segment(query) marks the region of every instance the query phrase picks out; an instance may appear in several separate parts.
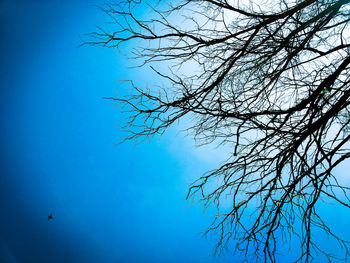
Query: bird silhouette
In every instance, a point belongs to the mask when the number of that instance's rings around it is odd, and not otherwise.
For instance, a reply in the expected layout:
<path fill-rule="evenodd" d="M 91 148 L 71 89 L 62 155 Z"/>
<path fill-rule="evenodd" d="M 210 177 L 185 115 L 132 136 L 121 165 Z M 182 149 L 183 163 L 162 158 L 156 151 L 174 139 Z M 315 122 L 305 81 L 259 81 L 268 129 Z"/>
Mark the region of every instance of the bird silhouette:
<path fill-rule="evenodd" d="M 48 217 L 48 222 L 51 218 L 52 221 L 53 217 L 51 212 L 50 215 Z"/>

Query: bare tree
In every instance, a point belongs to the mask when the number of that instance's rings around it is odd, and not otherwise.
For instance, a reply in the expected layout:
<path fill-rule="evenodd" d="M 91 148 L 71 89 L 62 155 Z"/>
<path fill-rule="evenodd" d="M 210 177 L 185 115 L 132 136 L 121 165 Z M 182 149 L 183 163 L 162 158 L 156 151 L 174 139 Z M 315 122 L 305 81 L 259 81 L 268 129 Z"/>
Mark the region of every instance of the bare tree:
<path fill-rule="evenodd" d="M 220 143 L 232 147 L 232 154 L 220 167 L 203 175 L 190 187 L 187 198 L 198 197 L 206 206 L 215 205 L 218 212 L 206 233 L 215 232 L 219 236 L 216 253 L 233 244 L 236 253 L 244 255 L 247 261 L 252 262 L 251 253 L 256 261 L 275 262 L 279 251 L 295 237 L 301 248 L 295 262 L 311 262 L 316 254 L 323 254 L 330 262 L 338 258 L 320 246 L 313 238 L 313 233 L 321 229 L 343 247 L 344 259 L 349 255 L 348 242 L 332 231 L 319 214 L 318 205 L 322 199 L 333 200 L 343 206 L 350 207 L 350 201 L 347 195 L 349 188 L 339 183 L 333 170 L 349 157 L 350 89 L 350 0 L 273 0 L 269 1 L 211 0 L 192 0 L 172 1 L 168 4 L 130 0 L 107 4 L 103 10 L 109 15 L 113 22 L 111 27 L 94 32 L 92 41 L 87 43 L 119 48 L 123 43 L 133 43 L 132 58 L 141 59 L 140 67 L 150 65 L 155 73 L 167 82 L 162 87 L 147 89 L 130 82 L 133 91 L 125 96 L 112 98 L 126 110 L 130 117 L 124 127 L 130 133 L 126 139 L 136 139 L 161 134 L 170 126 L 179 120 L 190 118 L 192 125 L 187 129 L 199 144 Z M 223 208 L 220 204 L 229 197 L 231 208 Z M 151 11 L 146 15 L 136 15 L 146 7 Z M 159 68 L 161 64 L 168 67 Z"/>

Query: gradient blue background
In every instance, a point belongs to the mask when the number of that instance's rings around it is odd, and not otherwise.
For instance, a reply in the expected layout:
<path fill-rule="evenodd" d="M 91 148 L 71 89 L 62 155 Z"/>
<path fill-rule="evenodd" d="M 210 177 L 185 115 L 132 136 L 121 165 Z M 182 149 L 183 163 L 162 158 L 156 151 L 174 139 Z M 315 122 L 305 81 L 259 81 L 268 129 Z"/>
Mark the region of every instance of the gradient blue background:
<path fill-rule="evenodd" d="M 27 262 L 107 262 L 240 262 L 233 257 L 211 258 L 213 239 L 201 239 L 200 232 L 208 225 L 211 212 L 204 214 L 200 206 L 185 201 L 188 185 L 203 172 L 215 166 L 225 155 L 217 150 L 194 148 L 189 139 L 177 135 L 177 128 L 172 129 L 163 137 L 154 139 L 151 143 L 135 146 L 131 143 L 116 145 L 123 136 L 118 127 L 123 117 L 118 109 L 102 97 L 115 95 L 116 80 L 136 77 L 145 77 L 142 72 L 133 72 L 127 69 L 129 62 L 114 50 L 97 47 L 77 47 L 85 33 L 95 30 L 94 25 L 103 23 L 107 18 L 94 5 L 104 1 L 18 1 L 2 0 L 0 4 L 1 85 L 0 94 L 1 153 L 0 168 L 0 263 Z M 340 229 L 347 226 L 348 213 L 344 220 L 340 222 L 337 215 L 325 210 Z M 53 213 L 55 220 L 47 222 L 48 213 Z"/>

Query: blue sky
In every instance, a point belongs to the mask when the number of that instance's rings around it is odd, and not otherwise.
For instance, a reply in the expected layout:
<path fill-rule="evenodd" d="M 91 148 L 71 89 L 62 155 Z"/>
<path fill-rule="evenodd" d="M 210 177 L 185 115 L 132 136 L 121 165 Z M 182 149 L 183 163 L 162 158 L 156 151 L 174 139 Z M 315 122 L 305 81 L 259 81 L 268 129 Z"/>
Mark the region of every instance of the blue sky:
<path fill-rule="evenodd" d="M 213 240 L 201 239 L 199 233 L 209 224 L 209 215 L 204 215 L 200 206 L 185 202 L 186 191 L 191 180 L 212 165 L 184 140 L 173 131 L 160 139 L 155 139 L 149 144 L 142 144 L 135 147 L 134 143 L 116 144 L 123 136 L 118 127 L 124 116 L 108 101 L 101 98 L 115 95 L 118 79 L 130 78 L 131 73 L 127 68 L 127 61 L 113 50 L 88 46 L 77 48 L 85 34 L 94 30 L 94 25 L 104 22 L 107 18 L 93 5 L 104 3 L 100 1 L 12 1 L 0 1 L 1 65 L 1 130 L 0 143 L 2 148 L 0 187 L 0 262 L 178 262 L 184 259 L 188 262 L 225 262 L 210 257 Z M 52 212 L 55 220 L 48 222 L 47 215 Z"/>
<path fill-rule="evenodd" d="M 101 97 L 114 96 L 118 84 L 117 79 L 126 79 L 137 76 L 144 77 L 143 73 L 127 70 L 128 62 L 114 50 L 98 47 L 77 47 L 85 33 L 93 31 L 95 24 L 100 24 L 107 19 L 94 5 L 104 1 L 37 1 L 1 0 L 0 5 L 1 62 L 0 81 L 0 111 L 1 133 L 0 139 L 1 153 L 0 168 L 2 172 L 0 179 L 0 263 L 39 262 L 193 262 L 240 262 L 236 257 L 216 258 L 210 257 L 215 239 L 201 239 L 200 232 L 210 223 L 210 210 L 205 215 L 199 205 L 184 201 L 189 183 L 219 162 L 223 155 L 220 150 L 195 149 L 190 141 L 177 134 L 176 127 L 160 138 L 155 138 L 149 143 L 136 146 L 132 142 L 116 145 L 123 136 L 118 127 L 124 117 L 111 103 Z M 331 218 L 339 228 L 347 226 L 346 216 L 344 222 Z M 54 221 L 47 222 L 48 213 L 53 213 Z"/>

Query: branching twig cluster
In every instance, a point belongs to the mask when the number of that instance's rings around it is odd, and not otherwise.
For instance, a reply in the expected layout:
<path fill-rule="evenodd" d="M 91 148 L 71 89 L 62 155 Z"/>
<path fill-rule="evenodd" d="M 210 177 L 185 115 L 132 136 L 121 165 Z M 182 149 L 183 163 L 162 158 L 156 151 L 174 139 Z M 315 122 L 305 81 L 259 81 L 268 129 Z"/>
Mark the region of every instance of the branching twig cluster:
<path fill-rule="evenodd" d="M 192 0 L 172 1 L 165 10 L 161 2 L 152 5 L 139 0 L 128 0 L 121 3 L 109 3 L 104 10 L 113 20 L 113 34 L 101 28 L 92 34 L 95 38 L 87 43 L 119 48 L 122 44 L 137 40 L 133 54 L 135 58 L 142 59 L 141 67 L 148 64 L 167 63 L 169 69 L 166 73 L 153 67 L 155 73 L 167 80 L 169 85 L 157 91 L 140 88 L 129 81 L 135 92 L 121 98 L 112 98 L 128 111 L 130 118 L 124 128 L 130 132 L 128 139 L 161 134 L 173 123 L 187 116 L 192 118 L 193 124 L 189 129 L 197 140 L 205 144 L 218 140 L 233 146 L 233 156 L 220 167 L 202 176 L 191 186 L 187 197 L 199 196 L 206 206 L 214 203 L 218 208 L 218 214 L 207 232 L 214 232 L 219 234 L 218 251 L 233 242 L 237 250 L 248 256 L 252 252 L 265 262 L 276 262 L 276 256 L 282 243 L 287 243 L 292 236 L 298 236 L 302 248 L 298 262 L 310 262 L 315 252 L 322 254 L 331 261 L 335 257 L 329 252 L 322 249 L 312 237 L 313 230 L 320 228 L 338 241 L 345 249 L 345 257 L 349 254 L 347 241 L 334 234 L 317 212 L 317 203 L 323 197 L 332 199 L 342 205 L 349 207 L 348 188 L 339 184 L 332 171 L 350 156 L 349 146 L 350 42 L 349 24 L 350 18 L 350 0 L 292 0 L 266 1 Z M 142 19 L 136 12 L 137 8 L 145 5 L 153 11 L 150 19 Z M 221 211 L 220 202 L 228 195 L 232 201 L 231 209 Z M 205 186 L 218 179 L 221 183 L 213 190 Z M 181 66 L 190 65 L 194 70 L 181 71 Z"/>

